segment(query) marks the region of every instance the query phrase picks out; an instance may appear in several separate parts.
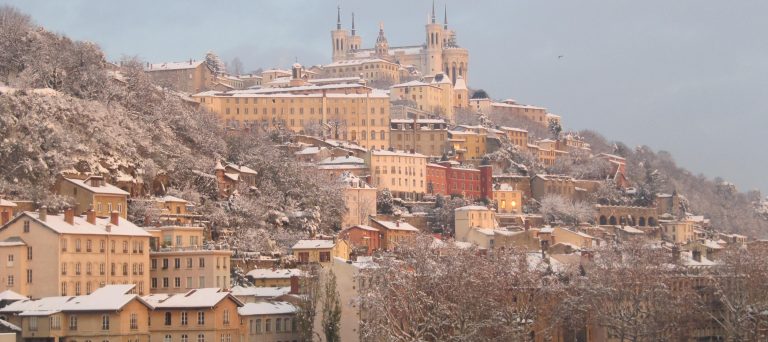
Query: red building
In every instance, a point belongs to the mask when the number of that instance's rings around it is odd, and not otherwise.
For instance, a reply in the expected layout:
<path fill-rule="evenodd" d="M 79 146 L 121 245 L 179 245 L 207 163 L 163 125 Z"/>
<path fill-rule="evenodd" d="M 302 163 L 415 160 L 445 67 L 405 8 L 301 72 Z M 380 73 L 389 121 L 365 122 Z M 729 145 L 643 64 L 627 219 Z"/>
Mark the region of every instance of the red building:
<path fill-rule="evenodd" d="M 349 244 L 353 251 L 358 252 L 364 251 L 365 255 L 371 255 L 372 252 L 381 249 L 381 233 L 378 229 L 365 225 L 355 225 L 341 231 L 339 235 L 341 239 L 346 240 Z"/>
<path fill-rule="evenodd" d="M 461 166 L 455 161 L 443 161 L 438 164 L 427 164 L 427 193 L 435 195 L 459 195 L 469 199 L 492 199 L 492 167 L 489 165 L 482 165 L 478 168 L 469 168 Z"/>

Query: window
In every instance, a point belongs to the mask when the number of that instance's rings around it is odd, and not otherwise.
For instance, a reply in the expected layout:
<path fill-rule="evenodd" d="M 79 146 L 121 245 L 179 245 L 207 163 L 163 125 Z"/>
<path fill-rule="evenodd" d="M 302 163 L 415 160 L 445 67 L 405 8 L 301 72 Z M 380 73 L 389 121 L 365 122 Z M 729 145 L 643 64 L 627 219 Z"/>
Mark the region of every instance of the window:
<path fill-rule="evenodd" d="M 153 270 L 157 269 L 157 259 L 152 259 L 151 262 L 151 269 Z"/>
<path fill-rule="evenodd" d="M 75 242 L 75 250 L 76 252 L 80 252 L 81 250 L 81 241 L 80 239 L 76 239 Z"/>
<path fill-rule="evenodd" d="M 262 331 L 261 323 L 261 319 L 256 319 L 255 322 L 255 332 L 258 334 L 260 334 Z"/>
<path fill-rule="evenodd" d="M 31 246 L 30 246 L 28 247 L 27 248 L 27 260 L 32 260 L 33 252 L 32 254 L 33 250 Z"/>
<path fill-rule="evenodd" d="M 175 269 L 179 269 L 181 264 L 180 259 L 181 258 L 175 258 L 174 261 L 174 267 Z"/>
<path fill-rule="evenodd" d="M 66 239 L 62 239 L 61 242 L 61 250 L 62 252 L 66 252 L 67 250 L 68 244 Z"/>
<path fill-rule="evenodd" d="M 181 312 L 181 325 L 185 325 L 184 326 L 188 325 L 188 313 L 186 311 L 182 311 L 184 312 Z"/>
<path fill-rule="evenodd" d="M 280 332 L 281 332 L 282 319 L 277 317 L 275 327 L 275 332 L 279 333 Z"/>
<path fill-rule="evenodd" d="M 169 266 L 169 260 L 166 258 L 165 257 L 162 261 L 162 267 L 163 269 L 167 269 Z"/>
<path fill-rule="evenodd" d="M 188 335 L 186 334 L 182 334 L 181 337 L 181 342 L 188 342 Z"/>
<path fill-rule="evenodd" d="M 155 277 L 151 278 L 151 288 L 157 288 L 157 278 L 153 278 Z"/>
<path fill-rule="evenodd" d="M 135 330 L 138 329 L 138 321 L 137 314 L 135 313 L 131 313 L 130 316 L 130 328 L 131 330 Z"/>
<path fill-rule="evenodd" d="M 11 263 L 11 265 L 14 261 L 14 256 L 13 254 L 9 254 L 8 257 L 8 263 Z"/>
<path fill-rule="evenodd" d="M 172 316 L 171 312 L 165 312 L 164 315 L 164 325 L 169 326 L 171 325 L 172 317 Z"/>
<path fill-rule="evenodd" d="M 202 334 L 198 334 L 197 338 L 197 342 L 205 342 L 205 335 L 201 333 Z"/>
<path fill-rule="evenodd" d="M 38 317 L 32 316 L 30 316 L 28 322 L 28 327 L 30 331 L 37 331 L 37 327 Z"/>
<path fill-rule="evenodd" d="M 205 286 L 205 278 L 204 276 L 200 276 L 199 279 L 198 288 L 204 288 Z"/>
<path fill-rule="evenodd" d="M 201 311 L 200 310 L 197 314 L 197 324 L 200 325 L 204 325 L 205 323 L 205 313 Z"/>
<path fill-rule="evenodd" d="M 186 280 L 186 287 L 188 288 L 192 288 L 193 286 L 193 278 L 191 277 L 187 277 Z"/>
<path fill-rule="evenodd" d="M 27 277 L 27 283 L 30 284 L 32 283 L 32 269 L 27 269 L 27 273 L 26 271 Z"/>
<path fill-rule="evenodd" d="M 90 239 L 86 241 L 86 252 L 92 252 L 92 242 Z"/>
<path fill-rule="evenodd" d="M 100 275 L 104 275 L 105 273 L 105 265 L 104 263 L 100 263 L 99 268 Z"/>
<path fill-rule="evenodd" d="M 165 288 L 169 287 L 169 279 L 168 277 L 164 277 L 163 280 L 163 287 Z"/>
<path fill-rule="evenodd" d="M 80 275 L 81 273 L 81 262 L 80 264 L 79 262 L 75 264 L 75 273 L 76 275 Z"/>
<path fill-rule="evenodd" d="M 270 333 L 271 331 L 271 319 L 266 319 L 265 322 L 265 331 L 266 333 Z"/>
<path fill-rule="evenodd" d="M 14 276 L 12 275 L 8 275 L 7 278 L 7 286 L 9 287 L 13 287 L 14 285 Z"/>
<path fill-rule="evenodd" d="M 64 261 L 61 265 L 61 274 L 63 275 L 67 275 L 67 263 L 65 262 Z"/>
<path fill-rule="evenodd" d="M 226 308 L 223 312 L 223 324 L 228 325 L 229 325 L 230 321 L 230 319 L 229 310 L 226 310 Z"/>
<path fill-rule="evenodd" d="M 174 280 L 174 287 L 178 288 L 181 287 L 181 278 L 179 277 L 175 277 Z"/>
<path fill-rule="evenodd" d="M 109 315 L 103 315 L 102 318 L 102 330 L 109 330 L 110 328 L 110 319 Z"/>
<path fill-rule="evenodd" d="M 166 342 L 172 342 L 172 336 L 170 334 L 166 334 L 163 341 Z"/>
<path fill-rule="evenodd" d="M 49 320 L 51 329 L 60 329 L 61 327 L 61 317 L 57 315 L 52 315 L 54 316 L 50 316 Z"/>
<path fill-rule="evenodd" d="M 201 258 L 203 257 L 199 258 L 199 266 L 200 268 L 204 268 L 205 266 L 205 258 Z"/>
<path fill-rule="evenodd" d="M 91 275 L 92 273 L 92 265 L 89 261 L 87 264 L 86 262 L 86 273 L 87 275 Z"/>
<path fill-rule="evenodd" d="M 187 260 L 186 264 L 187 268 L 192 268 L 193 266 L 193 259 L 191 258 L 187 258 Z"/>
<path fill-rule="evenodd" d="M 128 253 L 128 243 L 127 241 L 123 241 L 123 253 Z"/>
<path fill-rule="evenodd" d="M 78 324 L 77 317 L 76 315 L 70 315 L 69 318 L 69 329 L 72 330 L 76 331 L 77 329 Z"/>

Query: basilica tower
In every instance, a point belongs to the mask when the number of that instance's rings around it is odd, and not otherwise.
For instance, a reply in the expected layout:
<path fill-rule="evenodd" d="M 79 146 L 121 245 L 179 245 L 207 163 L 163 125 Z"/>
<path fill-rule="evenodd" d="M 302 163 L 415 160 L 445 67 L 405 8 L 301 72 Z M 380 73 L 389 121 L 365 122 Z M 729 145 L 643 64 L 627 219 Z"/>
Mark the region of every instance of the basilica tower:
<path fill-rule="evenodd" d="M 441 72 L 443 67 L 442 58 L 442 53 L 445 31 L 441 25 L 436 22 L 435 9 L 434 0 L 433 3 L 430 21 L 426 24 L 426 49 L 423 74 L 426 75 L 434 75 Z"/>
<path fill-rule="evenodd" d="M 337 21 L 335 30 L 331 31 L 332 41 L 332 61 L 335 62 L 342 60 L 346 57 L 349 45 L 349 36 L 348 31 L 342 29 L 341 24 L 340 7 L 337 7 Z"/>

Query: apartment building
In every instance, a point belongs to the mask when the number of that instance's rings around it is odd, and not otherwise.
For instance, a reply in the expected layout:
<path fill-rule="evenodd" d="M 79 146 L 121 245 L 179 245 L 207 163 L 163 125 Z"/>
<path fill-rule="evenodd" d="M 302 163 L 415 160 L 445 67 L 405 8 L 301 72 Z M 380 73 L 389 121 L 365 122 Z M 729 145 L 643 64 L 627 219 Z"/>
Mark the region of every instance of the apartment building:
<path fill-rule="evenodd" d="M 62 176 L 58 178 L 54 188 L 56 193 L 60 195 L 73 197 L 75 201 L 74 209 L 75 213 L 79 215 L 85 213 L 88 209 L 93 209 L 97 217 L 109 217 L 112 212 L 118 212 L 120 217 L 127 218 L 127 199 L 130 193 L 106 182 L 103 176 L 89 176 L 83 179 L 75 178 L 70 178 Z"/>
<path fill-rule="evenodd" d="M 298 308 L 291 303 L 278 301 L 261 301 L 263 302 L 248 303 L 237 309 L 242 322 L 242 342 L 269 342 L 298 341 L 302 340 L 301 334 L 296 320 L 296 316 Z"/>
<path fill-rule="evenodd" d="M 229 292 L 216 288 L 201 288 L 174 294 L 154 294 L 141 297 L 154 309 L 150 312 L 151 318 L 150 333 L 152 341 L 211 342 L 240 342 L 240 318 L 237 310 L 244 305 Z"/>
<path fill-rule="evenodd" d="M 370 150 L 365 158 L 367 164 L 368 164 L 372 174 L 371 178 L 373 185 L 380 191 L 384 189 L 389 189 L 393 196 L 411 200 L 420 199 L 426 192 L 426 166 L 427 156 L 417 153 L 410 153 L 399 151 L 375 150 Z"/>
<path fill-rule="evenodd" d="M 408 151 L 412 151 L 432 157 L 437 158 L 449 152 L 447 123 L 442 119 L 392 119 L 390 122 L 390 146 L 398 150 Z"/>
<path fill-rule="evenodd" d="M 116 211 L 108 218 L 97 218 L 94 211 L 89 210 L 84 217 L 74 215 L 73 209 L 68 209 L 62 214 L 49 214 L 44 206 L 37 212 L 25 212 L 17 216 L 0 228 L 0 241 L 7 241 L 0 248 L 8 259 L 10 253 L 21 253 L 12 257 L 13 262 L 6 269 L 3 283 L 13 288 L 17 282 L 24 282 L 23 287 L 16 287 L 21 294 L 35 298 L 60 295 L 65 296 L 90 294 L 99 288 L 109 284 L 132 284 L 136 286 L 135 291 L 140 294 L 148 292 L 149 278 L 149 246 L 150 234 L 128 221 L 121 219 Z"/>

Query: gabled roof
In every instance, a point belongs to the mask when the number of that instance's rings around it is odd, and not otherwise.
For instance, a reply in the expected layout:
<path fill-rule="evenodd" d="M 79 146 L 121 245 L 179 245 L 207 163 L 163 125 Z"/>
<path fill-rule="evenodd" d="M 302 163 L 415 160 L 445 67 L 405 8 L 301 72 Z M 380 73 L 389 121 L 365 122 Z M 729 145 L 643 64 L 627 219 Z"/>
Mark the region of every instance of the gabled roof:
<path fill-rule="evenodd" d="M 300 240 L 292 246 L 292 249 L 326 249 L 333 248 L 336 244 L 336 242 L 332 240 Z"/>
<path fill-rule="evenodd" d="M 343 230 L 345 231 L 357 228 L 362 230 L 378 232 L 379 230 L 373 227 L 366 225 L 354 225 Z"/>
<path fill-rule="evenodd" d="M 6 225 L 8 225 L 24 217 L 29 218 L 59 234 L 109 235 L 126 236 L 136 236 L 147 237 L 152 236 L 148 232 L 125 219 L 120 219 L 118 225 L 112 225 L 109 218 L 96 218 L 95 224 L 91 224 L 84 217 L 74 216 L 72 224 L 67 223 L 64 219 L 64 215 L 54 215 L 48 214 L 45 221 L 41 221 L 38 212 L 24 212 L 13 219 Z M 109 225 L 110 232 L 106 232 Z"/>
<path fill-rule="evenodd" d="M 206 308 L 213 307 L 227 298 L 232 299 L 239 307 L 244 304 L 229 292 L 216 288 L 203 288 L 199 289 L 194 289 L 182 294 L 153 294 L 142 297 L 153 309 L 172 309 L 195 308 Z"/>
<path fill-rule="evenodd" d="M 0 292 L 0 301 L 9 301 L 24 300 L 28 299 L 28 298 L 11 290 L 5 290 L 7 291 Z"/>
<path fill-rule="evenodd" d="M 1 198 L 0 199 L 0 207 L 17 207 L 17 205 L 13 202 L 5 200 Z"/>
<path fill-rule="evenodd" d="M 412 231 L 416 232 L 420 231 L 417 228 L 406 222 L 389 221 L 385 221 L 381 220 L 371 219 L 373 221 L 384 227 L 386 229 L 391 230 Z"/>
<path fill-rule="evenodd" d="M 260 302 L 256 303 L 247 303 L 242 307 L 238 308 L 238 314 L 245 316 L 260 315 L 292 314 L 297 312 L 297 308 L 293 305 L 287 302 Z"/>
<path fill-rule="evenodd" d="M 152 71 L 175 70 L 192 69 L 197 68 L 200 64 L 204 63 L 204 59 L 199 61 L 176 62 L 160 63 L 150 64 L 150 66 L 145 68 L 145 71 L 152 72 Z"/>
<path fill-rule="evenodd" d="M 236 286 L 231 289 L 231 293 L 237 297 L 243 297 L 250 296 L 262 298 L 273 298 L 290 293 L 291 287 L 248 287 Z"/>
<path fill-rule="evenodd" d="M 455 209 L 455 211 L 471 211 L 486 210 L 490 210 L 488 207 L 476 205 L 469 205 L 467 206 L 466 206 Z"/>
<path fill-rule="evenodd" d="M 15 313 L 21 316 L 47 316 L 59 312 L 98 311 L 118 311 L 134 299 L 138 300 L 147 307 L 151 306 L 137 295 L 128 293 L 136 286 L 132 284 L 127 285 L 107 285 L 98 289 L 89 295 L 79 296 L 70 296 L 48 297 L 34 300 L 28 299 L 16 301 L 1 309 L 0 312 L 9 313 Z"/>
<path fill-rule="evenodd" d="M 83 180 L 63 177 L 64 180 L 69 182 L 77 186 L 90 192 L 98 194 L 117 195 L 123 195 L 127 196 L 131 194 L 115 186 L 105 182 L 103 186 L 92 186 L 86 182 L 92 177 Z"/>
<path fill-rule="evenodd" d="M 303 272 L 298 269 L 253 269 L 247 273 L 247 277 L 248 276 L 255 279 L 288 279 L 294 276 L 302 276 Z"/>

